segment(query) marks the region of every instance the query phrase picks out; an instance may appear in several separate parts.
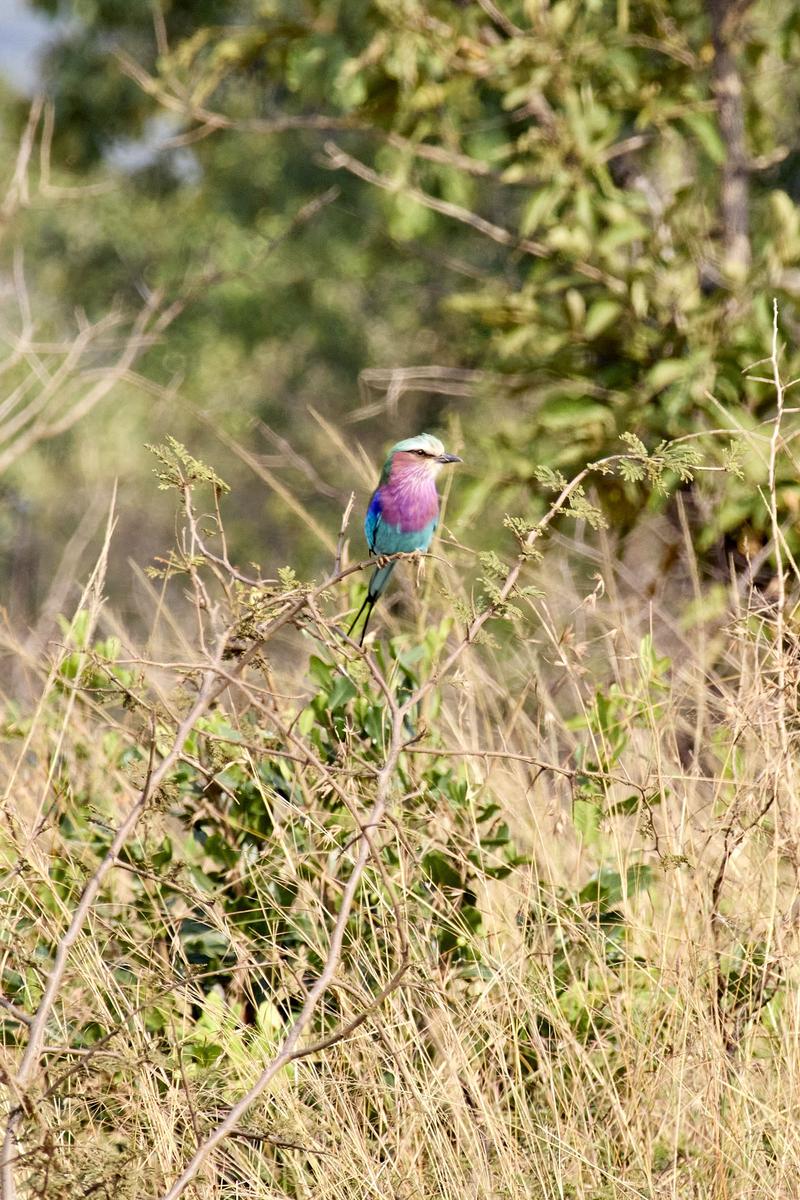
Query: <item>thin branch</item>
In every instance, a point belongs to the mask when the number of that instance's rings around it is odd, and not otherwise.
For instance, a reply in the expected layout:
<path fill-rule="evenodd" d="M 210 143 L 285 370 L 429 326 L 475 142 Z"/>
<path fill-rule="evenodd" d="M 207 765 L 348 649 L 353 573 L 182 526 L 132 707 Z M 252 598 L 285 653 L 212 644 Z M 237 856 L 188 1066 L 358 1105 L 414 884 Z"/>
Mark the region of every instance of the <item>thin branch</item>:
<path fill-rule="evenodd" d="M 164 1195 L 161 1200 L 178 1200 L 214 1149 L 237 1128 L 239 1121 L 280 1071 L 293 1060 L 331 1044 L 326 1038 L 306 1048 L 299 1045 L 301 1039 L 336 972 L 341 957 L 346 927 L 371 850 L 368 835 L 363 829 L 358 839 L 359 847 L 358 855 L 344 890 L 324 965 L 283 1043 L 282 1048 L 261 1073 L 255 1083 L 231 1109 L 225 1119 L 204 1139 L 179 1177 Z M 402 749 L 403 723 L 401 719 L 395 722 L 390 747 L 377 781 L 376 797 L 367 820 L 367 826 L 378 826 L 385 814 L 396 764 Z M 406 966 L 402 965 L 379 995 L 376 1003 L 397 986 Z M 335 1035 L 335 1040 L 341 1040 L 351 1028 L 347 1025 Z"/>
<path fill-rule="evenodd" d="M 343 514 L 336 546 L 336 550 L 334 564 L 334 573 L 337 574 L 341 571 L 342 558 L 347 529 L 352 511 L 355 501 L 355 492 L 351 492 L 345 509 Z"/>
<path fill-rule="evenodd" d="M 477 0 L 480 6 L 495 26 L 508 38 L 517 38 L 525 36 L 526 32 L 518 26 L 491 0 Z"/>
<path fill-rule="evenodd" d="M 35 97 L 30 107 L 27 123 L 20 142 L 12 178 L 0 209 L 0 229 L 7 224 L 18 208 L 29 205 L 28 171 L 37 129 L 44 107 L 44 97 L 40 94 Z"/>
<path fill-rule="evenodd" d="M 33 1019 L 30 1014 L 25 1011 L 3 996 L 0 996 L 0 1007 L 8 1011 L 15 1020 L 29 1027 Z"/>
<path fill-rule="evenodd" d="M 331 169 L 344 170 L 387 192 L 407 196 L 426 208 L 470 227 L 496 243 L 537 258 L 548 259 L 554 257 L 555 252 L 543 243 L 529 238 L 521 237 L 457 204 L 434 197 L 414 186 L 381 174 L 342 150 L 335 142 L 327 141 L 324 147 Z M 622 294 L 627 290 L 623 281 L 581 259 L 570 263 L 574 270 L 593 282 L 600 283 L 615 293 Z"/>
<path fill-rule="evenodd" d="M 224 129 L 236 129 L 251 133 L 272 134 L 305 129 L 329 131 L 358 127 L 352 118 L 330 117 L 317 114 L 299 115 L 286 114 L 270 118 L 250 118 L 239 120 L 209 110 L 169 91 L 162 81 L 152 76 L 135 60 L 118 48 L 113 52 L 123 72 L 139 85 L 145 93 L 155 99 L 166 109 L 188 119 L 200 122 L 204 134 Z"/>

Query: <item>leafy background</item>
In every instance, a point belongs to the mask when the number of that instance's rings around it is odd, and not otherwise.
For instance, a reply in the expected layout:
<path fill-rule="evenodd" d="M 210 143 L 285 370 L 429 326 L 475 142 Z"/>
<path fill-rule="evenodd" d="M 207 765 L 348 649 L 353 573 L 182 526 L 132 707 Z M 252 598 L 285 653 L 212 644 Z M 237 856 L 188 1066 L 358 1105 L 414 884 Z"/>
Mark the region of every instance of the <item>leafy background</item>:
<path fill-rule="evenodd" d="M 6 572 L 22 554 L 28 579 L 18 600 L 23 618 L 41 604 L 58 555 L 92 498 L 119 478 L 125 515 L 142 507 L 149 466 L 143 444 L 172 432 L 218 460 L 239 487 L 230 529 L 243 556 L 316 562 L 320 548 L 243 463 L 225 445 L 233 437 L 292 489 L 322 523 L 332 524 L 353 481 L 342 478 L 342 452 L 312 409 L 376 463 L 389 442 L 425 425 L 448 429 L 470 450 L 458 493 L 464 524 L 479 539 L 508 511 L 542 512 L 536 465 L 573 468 L 616 448 L 620 432 L 634 431 L 647 445 L 708 429 L 754 430 L 771 411 L 772 390 L 742 373 L 770 352 L 773 297 L 779 301 L 786 378 L 795 376 L 799 245 L 797 121 L 800 28 L 793 4 L 519 3 L 503 11 L 476 3 L 402 3 L 170 4 L 155 19 L 150 3 L 37 4 L 33 11 L 52 20 L 35 81 L 54 104 L 48 189 L 19 211 L 1 246 L 7 274 L 21 245 L 38 340 L 72 340 L 78 308 L 94 321 L 115 310 L 134 313 L 157 288 L 183 311 L 137 359 L 136 368 L 70 435 L 39 446 L 5 473 L 9 504 L 1 542 Z M 765 515 L 756 494 L 766 467 L 749 442 L 741 478 L 708 476 L 691 491 L 701 552 L 724 566 L 727 550 L 763 545 Z M 730 58 L 742 89 L 742 136 L 726 142 L 717 107 L 719 64 Z M 142 560 L 168 529 L 171 517 L 165 508 L 142 521 L 123 515 L 126 545 Z M 614 485 L 606 496 L 616 533 L 625 534 L 648 501 L 642 490 Z M 10 155 L 27 114 L 27 100 L 5 89 L 5 148 Z M 798 501 L 794 465 L 783 457 L 778 492 L 791 528 Z M 744 212 L 725 216 L 724 199 L 730 180 L 744 182 Z M 337 196 L 314 217 L 293 227 L 296 215 L 335 184 Z M 8 295 L 6 325 L 18 332 L 21 315 Z M 305 465 L 287 454 L 275 437 L 286 437 Z M 738 222 L 745 242 L 732 250 Z"/>

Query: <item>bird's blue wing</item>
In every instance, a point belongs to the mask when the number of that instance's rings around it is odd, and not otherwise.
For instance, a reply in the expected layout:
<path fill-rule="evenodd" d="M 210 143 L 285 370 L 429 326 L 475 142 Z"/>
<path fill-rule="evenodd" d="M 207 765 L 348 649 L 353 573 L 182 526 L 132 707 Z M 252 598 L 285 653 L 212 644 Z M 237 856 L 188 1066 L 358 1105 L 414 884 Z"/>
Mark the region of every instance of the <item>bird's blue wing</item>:
<path fill-rule="evenodd" d="M 371 554 L 380 553 L 376 546 L 381 522 L 381 504 L 379 490 L 376 490 L 371 499 L 365 518 L 364 528 L 368 547 Z"/>

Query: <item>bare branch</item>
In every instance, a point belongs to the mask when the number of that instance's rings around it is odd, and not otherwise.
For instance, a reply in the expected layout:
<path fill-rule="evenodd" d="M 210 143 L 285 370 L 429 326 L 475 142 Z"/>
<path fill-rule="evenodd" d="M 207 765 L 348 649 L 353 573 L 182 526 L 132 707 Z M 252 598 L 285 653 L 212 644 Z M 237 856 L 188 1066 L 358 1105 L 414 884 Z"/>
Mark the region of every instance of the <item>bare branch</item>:
<path fill-rule="evenodd" d="M 324 148 L 332 169 L 342 169 L 389 193 L 399 193 L 410 198 L 424 207 L 470 227 L 496 243 L 537 258 L 552 258 L 555 252 L 541 242 L 515 235 L 507 229 L 487 220 L 460 205 L 434 197 L 414 186 L 380 174 L 359 160 L 343 151 L 335 142 L 327 141 Z M 577 260 L 571 264 L 577 273 L 594 282 L 601 283 L 611 291 L 620 294 L 627 290 L 623 281 L 582 260 Z"/>
<path fill-rule="evenodd" d="M 18 208 L 27 206 L 29 202 L 28 177 L 28 169 L 33 149 L 36 132 L 44 106 L 44 97 L 38 94 L 32 102 L 26 126 L 19 147 L 13 175 L 0 209 L 0 230 L 6 225 Z"/>
<path fill-rule="evenodd" d="M 343 1038 L 366 1017 L 366 1013 L 332 1035 L 307 1048 L 302 1047 L 299 1043 L 318 1006 L 334 977 L 341 957 L 346 926 L 371 852 L 370 841 L 363 829 L 358 840 L 360 849 L 343 893 L 324 966 L 308 995 L 279 1052 L 262 1072 L 256 1082 L 231 1109 L 228 1114 L 204 1140 L 197 1149 L 180 1176 L 163 1196 L 161 1200 L 178 1200 L 214 1149 L 235 1131 L 240 1120 L 281 1069 L 295 1059 L 324 1048 Z M 390 747 L 384 765 L 378 777 L 375 801 L 366 820 L 369 827 L 377 826 L 385 814 L 396 764 L 402 749 L 403 723 L 395 720 Z M 404 963 L 375 1000 L 375 1005 L 400 984 L 405 968 Z"/>
<path fill-rule="evenodd" d="M 272 134 L 301 129 L 338 130 L 357 127 L 357 123 L 349 118 L 328 117 L 316 114 L 304 115 L 283 115 L 272 118 L 252 118 L 237 120 L 192 103 L 183 97 L 172 94 L 162 81 L 151 75 L 138 63 L 122 50 L 117 49 L 114 54 L 123 71 L 162 106 L 186 119 L 201 122 L 201 136 L 223 129 L 233 128 L 257 134 Z"/>

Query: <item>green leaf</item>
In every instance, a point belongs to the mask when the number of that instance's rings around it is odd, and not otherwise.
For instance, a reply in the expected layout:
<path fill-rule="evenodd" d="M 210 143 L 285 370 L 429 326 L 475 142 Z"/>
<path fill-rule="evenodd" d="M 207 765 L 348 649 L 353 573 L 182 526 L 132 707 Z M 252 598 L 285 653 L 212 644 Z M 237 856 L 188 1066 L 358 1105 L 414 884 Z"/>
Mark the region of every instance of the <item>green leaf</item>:
<path fill-rule="evenodd" d="M 461 873 L 454 867 L 450 859 L 443 852 L 432 850 L 424 855 L 421 863 L 423 871 L 437 886 L 446 887 L 456 890 L 463 890 L 463 881 Z"/>
<path fill-rule="evenodd" d="M 520 231 L 523 236 L 530 236 L 548 218 L 563 197 L 563 188 L 559 185 L 542 186 L 536 191 L 524 207 L 520 223 Z"/>
<path fill-rule="evenodd" d="M 690 113 L 683 116 L 683 122 L 701 145 L 713 163 L 718 166 L 722 165 L 726 158 L 726 151 L 724 143 L 720 135 L 716 120 L 711 115 L 703 113 Z"/>
<path fill-rule="evenodd" d="M 691 364 L 685 359 L 665 359 L 655 365 L 646 375 L 646 383 L 653 392 L 657 392 L 684 377 L 690 369 Z"/>
<path fill-rule="evenodd" d="M 589 308 L 585 322 L 583 331 L 587 339 L 593 340 L 612 325 L 618 318 L 622 311 L 622 307 L 617 301 L 601 298 L 593 303 Z"/>
<path fill-rule="evenodd" d="M 357 689 L 351 680 L 344 676 L 337 676 L 333 686 L 328 697 L 328 703 L 331 711 L 335 711 L 342 707 L 357 695 Z"/>
<path fill-rule="evenodd" d="M 651 883 L 652 871 L 648 866 L 640 863 L 628 868 L 624 877 L 614 870 L 601 867 L 579 892 L 578 899 L 581 904 L 591 904 L 596 906 L 601 913 L 606 912 L 614 905 L 642 890 L 646 890 Z"/>
<path fill-rule="evenodd" d="M 334 668 L 332 664 L 314 655 L 310 655 L 308 662 L 308 671 L 310 676 L 321 688 L 326 689 L 329 687 Z"/>
<path fill-rule="evenodd" d="M 638 794 L 633 794 L 608 806 L 607 812 L 609 816 L 624 815 L 632 814 L 638 811 L 642 803 L 642 797 Z"/>
<path fill-rule="evenodd" d="M 173 849 L 171 839 L 165 835 L 158 850 L 152 855 L 151 860 L 153 866 L 157 871 L 172 861 Z"/>
<path fill-rule="evenodd" d="M 201 1067 L 208 1068 L 224 1054 L 224 1049 L 220 1044 L 203 1040 L 188 1043 L 186 1049 L 190 1060 Z"/>
<path fill-rule="evenodd" d="M 648 234 L 648 229 L 641 221 L 632 218 L 625 221 L 616 223 L 597 240 L 597 248 L 603 254 L 608 254 L 620 247 L 634 242 L 643 240 Z"/>
<path fill-rule="evenodd" d="M 572 811 L 572 817 L 575 828 L 587 846 L 593 846 L 598 843 L 600 836 L 600 825 L 603 813 L 601 803 L 597 800 L 580 797 L 573 800 Z"/>
<path fill-rule="evenodd" d="M 596 428 L 610 430 L 614 421 L 613 414 L 607 406 L 592 399 L 580 396 L 561 396 L 545 402 L 540 411 L 540 422 L 546 428 L 552 430 L 573 430 L 577 436 L 582 429 Z"/>

